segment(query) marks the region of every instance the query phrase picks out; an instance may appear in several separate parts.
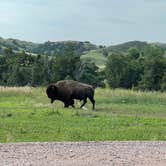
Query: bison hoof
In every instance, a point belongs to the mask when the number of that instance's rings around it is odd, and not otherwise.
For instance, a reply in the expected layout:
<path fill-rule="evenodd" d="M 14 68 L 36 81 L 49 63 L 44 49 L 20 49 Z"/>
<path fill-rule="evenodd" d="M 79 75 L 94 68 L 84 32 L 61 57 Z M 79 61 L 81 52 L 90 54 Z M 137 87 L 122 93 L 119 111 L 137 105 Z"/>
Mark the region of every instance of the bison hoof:
<path fill-rule="evenodd" d="M 83 110 L 87 110 L 89 109 L 83 106 L 82 108 Z"/>

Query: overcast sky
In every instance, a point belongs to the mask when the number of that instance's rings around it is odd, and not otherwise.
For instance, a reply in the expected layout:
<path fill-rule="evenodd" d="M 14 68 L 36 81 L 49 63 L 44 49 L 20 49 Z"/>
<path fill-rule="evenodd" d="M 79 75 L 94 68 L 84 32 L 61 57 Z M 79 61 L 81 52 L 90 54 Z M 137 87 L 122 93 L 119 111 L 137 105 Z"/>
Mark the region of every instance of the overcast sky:
<path fill-rule="evenodd" d="M 0 0 L 0 36 L 4 38 L 14 38 L 36 42 L 53 41 L 74 40 L 85 41 L 89 41 L 96 44 L 108 45 L 120 43 L 133 40 L 137 40 L 153 42 L 166 42 L 166 0 Z"/>

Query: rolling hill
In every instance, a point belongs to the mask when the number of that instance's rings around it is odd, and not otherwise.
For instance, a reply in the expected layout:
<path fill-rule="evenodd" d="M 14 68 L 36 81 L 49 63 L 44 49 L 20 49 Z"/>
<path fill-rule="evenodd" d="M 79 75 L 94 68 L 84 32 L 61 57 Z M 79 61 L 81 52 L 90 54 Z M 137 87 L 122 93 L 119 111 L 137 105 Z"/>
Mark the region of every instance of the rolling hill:
<path fill-rule="evenodd" d="M 79 56 L 81 56 L 81 59 L 85 61 L 91 61 L 95 63 L 100 67 L 103 67 L 106 61 L 107 57 L 108 56 L 112 53 L 125 53 L 127 52 L 129 48 L 133 47 L 139 49 L 137 50 L 143 51 L 150 43 L 139 41 L 131 41 L 120 44 L 108 46 L 98 46 L 89 42 L 90 41 L 61 41 L 55 42 L 49 41 L 42 43 L 35 43 L 26 41 L 22 41 L 17 39 L 11 39 L 13 38 L 5 39 L 1 37 L 0 38 L 0 54 L 4 54 L 4 48 L 10 48 L 14 51 L 19 51 L 23 50 L 29 53 L 34 54 L 38 54 L 51 56 L 62 55 L 64 54 L 64 50 L 66 49 L 68 44 L 71 43 L 74 45 L 75 49 L 75 53 Z M 166 44 L 164 43 L 151 43 L 160 47 L 165 50 L 166 50 Z"/>
<path fill-rule="evenodd" d="M 133 47 L 136 48 L 141 51 L 145 49 L 148 45 L 148 43 L 147 42 L 135 41 L 128 41 L 130 42 L 126 42 L 121 44 L 110 46 L 107 48 L 109 52 L 127 52 L 129 48 Z"/>
<path fill-rule="evenodd" d="M 0 48 L 10 48 L 15 51 L 18 51 L 23 50 L 30 53 L 41 54 L 49 55 L 50 56 L 59 54 L 63 54 L 64 51 L 68 44 L 68 43 L 72 43 L 74 45 L 75 49 L 75 53 L 79 55 L 82 55 L 84 51 L 89 51 L 94 50 L 98 48 L 96 45 L 89 43 L 91 42 L 85 41 L 86 42 L 78 41 L 68 41 L 54 42 L 48 41 L 44 43 L 35 43 L 31 42 L 23 41 L 17 39 L 13 39 L 9 38 L 10 39 L 5 39 L 0 37 Z"/>

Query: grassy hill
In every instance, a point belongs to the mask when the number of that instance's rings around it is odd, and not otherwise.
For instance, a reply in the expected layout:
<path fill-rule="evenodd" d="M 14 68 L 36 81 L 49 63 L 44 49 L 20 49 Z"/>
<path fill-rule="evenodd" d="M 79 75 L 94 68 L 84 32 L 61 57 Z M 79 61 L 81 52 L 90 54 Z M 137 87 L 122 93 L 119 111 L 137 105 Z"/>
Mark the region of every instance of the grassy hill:
<path fill-rule="evenodd" d="M 162 48 L 166 51 L 166 43 L 161 43 L 157 42 L 159 43 L 153 43 L 156 45 Z"/>
<path fill-rule="evenodd" d="M 102 52 L 98 49 L 99 50 L 92 50 L 87 52 L 81 56 L 81 59 L 84 61 L 88 61 L 95 62 L 95 64 L 101 68 L 104 67 L 105 63 L 106 63 L 107 57 L 104 56 Z"/>
<path fill-rule="evenodd" d="M 85 51 L 89 51 L 97 49 L 97 46 L 87 41 L 86 42 L 76 41 L 67 41 L 57 42 L 53 42 L 47 41 L 49 42 L 46 42 L 42 44 L 38 44 L 38 46 L 32 49 L 31 52 L 38 54 L 52 55 L 59 55 L 63 54 L 65 49 L 66 49 L 68 44 L 71 43 L 74 45 L 75 49 L 75 53 L 78 55 L 84 54 L 82 53 Z"/>
<path fill-rule="evenodd" d="M 139 49 L 137 50 L 143 51 L 148 45 L 149 44 L 145 42 L 135 41 L 131 41 L 129 42 L 128 42 L 116 45 L 105 47 L 99 48 L 95 50 L 89 51 L 82 55 L 81 58 L 86 61 L 86 60 L 89 61 L 95 62 L 96 65 L 100 67 L 103 67 L 104 66 L 108 56 L 113 53 L 125 53 L 127 52 L 129 48 L 134 48 L 132 47 Z"/>
<path fill-rule="evenodd" d="M 128 49 L 133 47 L 136 48 L 141 51 L 145 49 L 148 45 L 148 43 L 147 42 L 135 41 L 132 41 L 128 42 L 116 45 L 110 46 L 107 48 L 109 52 L 127 52 Z"/>
<path fill-rule="evenodd" d="M 89 51 L 97 49 L 97 46 L 87 41 L 84 42 L 80 41 L 70 41 L 54 42 L 48 41 L 44 43 L 36 43 L 24 41 L 19 40 L 15 39 L 6 39 L 0 38 L 0 48 L 10 48 L 15 51 L 17 51 L 24 50 L 24 51 L 36 54 L 43 54 L 51 56 L 56 55 L 60 55 L 64 53 L 64 51 L 69 43 L 71 43 L 74 45 L 75 49 L 75 53 L 79 55 L 83 54 L 84 51 Z"/>
<path fill-rule="evenodd" d="M 10 39 L 5 39 L 1 37 L 0 38 L 0 47 L 2 47 L 11 48 L 11 49 L 16 51 L 23 50 L 28 51 L 32 50 L 36 47 L 37 47 L 38 44 L 36 43 L 31 42 L 23 41 L 16 39 L 8 38 Z"/>

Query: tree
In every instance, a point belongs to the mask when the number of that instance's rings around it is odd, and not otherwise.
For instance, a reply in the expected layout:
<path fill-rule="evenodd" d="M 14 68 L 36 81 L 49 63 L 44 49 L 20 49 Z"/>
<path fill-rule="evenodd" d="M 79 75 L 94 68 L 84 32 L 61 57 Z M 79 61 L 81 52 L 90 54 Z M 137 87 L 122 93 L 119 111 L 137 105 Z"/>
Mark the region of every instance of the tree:
<path fill-rule="evenodd" d="M 59 74 L 56 69 L 57 69 L 57 68 L 56 64 L 57 66 L 56 61 L 56 57 L 50 57 L 52 58 L 48 58 L 48 71 L 49 83 L 53 83 L 59 80 L 60 80 L 60 78 Z"/>
<path fill-rule="evenodd" d="M 126 66 L 125 57 L 123 54 L 111 54 L 108 58 L 107 62 L 106 63 L 106 69 L 105 67 L 106 76 L 108 83 L 112 88 L 116 88 L 120 86 L 120 84 L 122 77 L 124 74 L 124 70 Z"/>
<path fill-rule="evenodd" d="M 165 71 L 162 78 L 161 83 L 161 89 L 162 91 L 166 91 L 166 69 Z"/>
<path fill-rule="evenodd" d="M 119 88 L 117 87 L 126 88 L 132 88 L 133 86 L 135 87 L 137 86 L 141 76 L 141 71 L 142 69 L 140 65 L 138 60 L 134 58 L 133 57 L 132 59 L 130 54 L 124 55 L 126 54 L 111 54 L 108 58 L 106 65 L 105 71 L 107 80 L 109 85 L 113 88 Z"/>
<path fill-rule="evenodd" d="M 133 47 L 132 47 L 128 49 L 128 53 L 130 57 L 134 59 L 138 59 L 140 55 L 139 50 L 137 48 Z"/>
<path fill-rule="evenodd" d="M 100 71 L 99 73 L 99 68 L 94 64 L 96 63 L 88 62 L 82 62 L 78 69 L 76 74 L 75 76 L 76 80 L 86 83 L 91 84 L 95 86 L 105 87 L 104 86 L 104 75 L 101 75 Z"/>
<path fill-rule="evenodd" d="M 38 55 L 34 63 L 32 70 L 32 85 L 38 85 L 36 86 L 45 85 L 49 83 L 49 79 L 48 75 L 49 77 L 48 62 L 48 58 L 49 57 L 45 56 Z"/>
<path fill-rule="evenodd" d="M 65 79 L 67 77 L 72 79 L 76 79 L 75 76 L 77 72 L 77 70 L 81 62 L 80 57 L 81 56 L 76 55 L 74 51 L 74 45 L 70 43 L 69 43 L 64 53 L 64 55 L 60 55 L 56 56 L 55 60 L 56 60 L 55 68 L 56 74 L 59 80 L 61 79 Z"/>
<path fill-rule="evenodd" d="M 13 52 L 11 48 L 4 48 L 4 55 L 9 56 L 13 55 Z"/>
<path fill-rule="evenodd" d="M 152 90 L 160 90 L 162 85 L 162 79 L 164 79 L 164 74 L 166 70 L 166 58 L 164 56 L 164 51 L 160 48 L 156 46 L 152 45 L 145 50 L 144 57 L 145 55 L 144 64 L 144 69 L 141 81 L 139 83 L 139 88 L 143 89 Z"/>
<path fill-rule="evenodd" d="M 14 66 L 13 64 L 10 72 L 10 75 L 7 82 L 9 84 L 7 85 L 16 86 L 21 86 L 21 82 L 22 80 L 20 76 L 19 69 L 19 64 L 15 64 Z"/>

